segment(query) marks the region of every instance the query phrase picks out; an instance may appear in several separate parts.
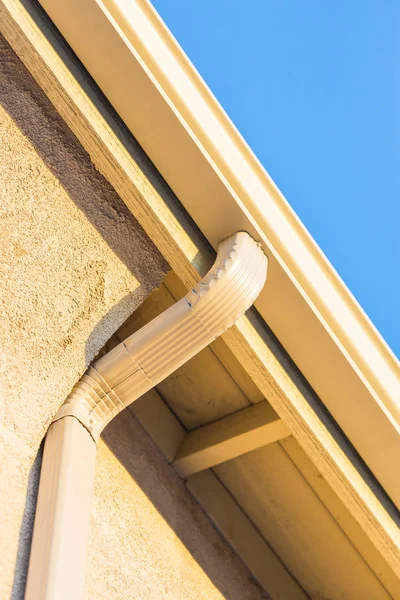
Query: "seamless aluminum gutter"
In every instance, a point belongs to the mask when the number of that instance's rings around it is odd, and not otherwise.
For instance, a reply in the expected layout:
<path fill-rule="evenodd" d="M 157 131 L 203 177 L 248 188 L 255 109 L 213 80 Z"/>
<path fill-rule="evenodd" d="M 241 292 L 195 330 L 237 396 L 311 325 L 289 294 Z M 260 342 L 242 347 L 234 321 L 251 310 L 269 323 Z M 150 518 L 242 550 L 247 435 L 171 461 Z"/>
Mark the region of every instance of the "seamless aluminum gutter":
<path fill-rule="evenodd" d="M 203 233 L 214 247 L 234 231 L 245 230 L 261 242 L 270 259 L 268 284 L 256 303 L 256 307 L 394 502 L 400 507 L 400 483 L 393 470 L 400 454 L 400 376 L 399 363 L 319 249 L 271 179 L 230 121 L 149 3 L 144 0 L 71 0 L 67 3 L 50 0 L 41 0 L 42 5 Z"/>

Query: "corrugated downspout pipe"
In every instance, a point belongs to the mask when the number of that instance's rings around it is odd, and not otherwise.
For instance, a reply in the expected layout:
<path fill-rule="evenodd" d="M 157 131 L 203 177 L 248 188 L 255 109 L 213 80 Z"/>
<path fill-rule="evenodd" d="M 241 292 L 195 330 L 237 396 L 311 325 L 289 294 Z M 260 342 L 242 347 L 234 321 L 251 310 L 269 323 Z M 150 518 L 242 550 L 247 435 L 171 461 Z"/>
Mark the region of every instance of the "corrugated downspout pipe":
<path fill-rule="evenodd" d="M 185 297 L 93 364 L 76 385 L 56 415 L 47 433 L 44 450 L 26 593 L 26 600 L 79 600 L 83 593 L 88 532 L 97 443 L 102 430 L 118 413 L 172 373 L 228 329 L 252 304 L 264 286 L 267 270 L 267 259 L 259 245 L 246 233 L 240 232 L 219 244 L 216 261 L 209 272 Z"/>

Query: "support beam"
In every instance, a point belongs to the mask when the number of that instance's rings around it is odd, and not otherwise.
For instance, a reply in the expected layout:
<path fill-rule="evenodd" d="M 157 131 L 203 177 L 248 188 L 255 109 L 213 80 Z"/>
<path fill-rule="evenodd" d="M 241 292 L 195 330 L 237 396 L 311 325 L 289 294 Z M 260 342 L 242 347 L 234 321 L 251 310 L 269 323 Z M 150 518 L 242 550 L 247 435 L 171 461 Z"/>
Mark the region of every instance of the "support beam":
<path fill-rule="evenodd" d="M 187 432 L 161 397 L 156 388 L 154 388 L 128 407 L 128 409 L 136 418 L 155 444 L 168 463 L 172 462 L 183 442 Z"/>
<path fill-rule="evenodd" d="M 277 441 L 290 435 L 289 429 L 267 402 L 263 401 L 188 433 L 172 465 L 181 477 L 186 477 L 232 459 L 263 446 Z"/>

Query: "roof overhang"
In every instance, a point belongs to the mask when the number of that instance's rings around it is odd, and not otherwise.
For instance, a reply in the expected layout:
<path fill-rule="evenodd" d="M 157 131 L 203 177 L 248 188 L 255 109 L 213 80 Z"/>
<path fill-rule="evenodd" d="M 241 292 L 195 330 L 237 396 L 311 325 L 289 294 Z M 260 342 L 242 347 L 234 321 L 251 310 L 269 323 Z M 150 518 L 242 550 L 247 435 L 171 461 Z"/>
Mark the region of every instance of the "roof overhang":
<path fill-rule="evenodd" d="M 42 0 L 42 5 L 207 239 L 215 248 L 220 240 L 239 230 L 245 230 L 261 242 L 270 260 L 268 283 L 256 304 L 258 310 L 387 492 L 400 507 L 400 482 L 393 474 L 393 458 L 400 455 L 400 386 L 397 360 L 315 243 L 285 199 L 219 105 L 148 1 L 116 0 L 73 0 L 65 4 L 52 0 Z"/>
<path fill-rule="evenodd" d="M 53 0 L 42 0 L 42 5 L 208 241 L 214 246 L 233 232 L 244 229 L 261 242 L 269 258 L 269 281 L 255 306 L 387 493 L 400 506 L 400 483 L 394 471 L 400 449 L 398 363 L 202 81 L 148 2 L 79 0 L 62 3 Z M 69 58 L 56 43 L 47 29 L 44 36 L 35 20 L 33 4 L 27 0 L 2 0 L 2 30 L 100 169 L 134 213 L 186 286 L 193 284 L 210 264 L 206 249 L 175 214 L 164 187 L 161 195 L 155 176 L 143 188 L 143 177 L 137 175 L 143 164 L 138 163 L 113 129 L 95 98 L 65 63 Z M 326 478 L 395 570 L 399 568 L 398 530 L 370 486 L 331 425 L 319 411 L 311 393 L 252 314 L 249 319 L 242 319 L 224 339 Z"/>

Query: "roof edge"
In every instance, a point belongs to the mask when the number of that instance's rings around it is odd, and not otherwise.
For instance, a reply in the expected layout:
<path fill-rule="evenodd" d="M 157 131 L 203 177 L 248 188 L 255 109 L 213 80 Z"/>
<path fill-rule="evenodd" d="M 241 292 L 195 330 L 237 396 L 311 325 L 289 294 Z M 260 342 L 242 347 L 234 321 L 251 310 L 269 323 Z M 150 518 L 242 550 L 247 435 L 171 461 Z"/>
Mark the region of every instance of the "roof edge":
<path fill-rule="evenodd" d="M 134 25 L 129 13 L 129 6 L 126 0 L 101 0 L 104 6 L 128 39 L 134 35 L 135 48 L 162 92 L 180 116 L 198 143 L 230 186 L 237 194 L 256 221 L 266 233 L 282 263 L 301 287 L 325 322 L 375 389 L 388 397 L 386 407 L 399 415 L 400 405 L 393 403 L 395 389 L 399 389 L 399 361 L 316 243 L 292 208 L 175 40 L 173 36 L 148 0 L 138 0 L 131 15 L 136 17 Z M 138 10 L 147 27 L 137 18 Z"/>
<path fill-rule="evenodd" d="M 41 0 L 42 5 L 207 239 L 215 248 L 220 240 L 239 230 L 246 231 L 261 243 L 270 260 L 269 279 L 256 304 L 258 310 L 384 488 L 400 506 L 400 484 L 394 483 L 389 463 L 399 445 L 400 404 L 397 399 L 399 387 L 398 362 L 338 276 L 226 115 L 147 0 L 72 0 L 67 6 L 54 0 Z"/>

